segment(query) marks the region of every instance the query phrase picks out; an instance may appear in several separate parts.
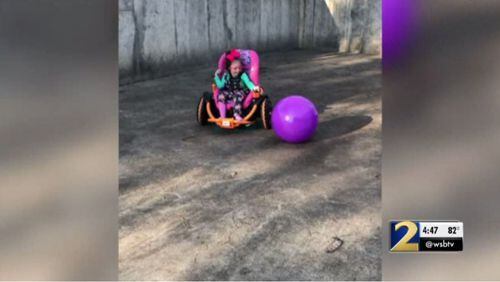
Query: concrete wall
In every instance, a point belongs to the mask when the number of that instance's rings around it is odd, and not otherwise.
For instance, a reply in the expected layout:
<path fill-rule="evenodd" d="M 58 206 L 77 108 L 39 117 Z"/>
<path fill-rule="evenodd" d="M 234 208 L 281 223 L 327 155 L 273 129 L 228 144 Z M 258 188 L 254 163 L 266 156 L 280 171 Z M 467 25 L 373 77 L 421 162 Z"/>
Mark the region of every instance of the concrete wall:
<path fill-rule="evenodd" d="M 200 63 L 214 62 L 223 51 L 232 48 L 252 48 L 261 52 L 282 49 L 327 47 L 343 52 L 380 52 L 381 0 L 120 0 L 119 32 L 120 72 L 120 83 L 162 76 L 183 67 Z"/>
<path fill-rule="evenodd" d="M 338 36 L 339 52 L 381 53 L 381 29 L 382 23 L 381 4 L 381 0 L 324 0 L 335 23 L 335 27 L 337 28 Z"/>

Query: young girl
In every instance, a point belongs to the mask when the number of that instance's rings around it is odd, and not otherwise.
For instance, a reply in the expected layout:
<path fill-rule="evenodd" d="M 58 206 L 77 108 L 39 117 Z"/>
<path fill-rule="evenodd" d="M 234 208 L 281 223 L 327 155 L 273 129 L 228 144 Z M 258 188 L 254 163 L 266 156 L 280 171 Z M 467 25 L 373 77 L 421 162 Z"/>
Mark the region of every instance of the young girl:
<path fill-rule="evenodd" d="M 230 63 L 227 71 L 220 79 L 219 76 L 220 70 L 217 70 L 215 74 L 215 82 L 219 92 L 217 104 L 221 118 L 226 118 L 226 102 L 233 101 L 234 105 L 234 118 L 239 121 L 242 120 L 242 104 L 246 94 L 250 91 L 257 91 L 258 87 L 254 85 L 248 76 L 243 70 L 242 65 L 240 60 L 233 56 L 228 59 Z"/>

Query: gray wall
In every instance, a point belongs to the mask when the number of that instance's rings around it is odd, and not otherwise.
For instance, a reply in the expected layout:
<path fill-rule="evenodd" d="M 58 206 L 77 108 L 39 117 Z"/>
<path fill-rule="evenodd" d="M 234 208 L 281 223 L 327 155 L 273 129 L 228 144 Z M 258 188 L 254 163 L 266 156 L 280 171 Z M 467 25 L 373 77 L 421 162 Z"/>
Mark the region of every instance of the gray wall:
<path fill-rule="evenodd" d="M 381 0 L 324 0 L 325 3 L 335 24 L 319 26 L 318 28 L 320 32 L 325 32 L 330 29 L 335 30 L 338 36 L 339 52 L 370 53 L 381 53 L 381 24 L 382 26 Z"/>
<path fill-rule="evenodd" d="M 223 51 L 232 48 L 252 48 L 261 52 L 266 51 L 287 49 L 328 47 L 343 52 L 361 52 L 380 53 L 381 14 L 381 0 L 120 0 L 119 30 L 120 74 L 120 82 L 124 83 L 166 75 L 179 68 L 199 63 L 214 62 Z"/>

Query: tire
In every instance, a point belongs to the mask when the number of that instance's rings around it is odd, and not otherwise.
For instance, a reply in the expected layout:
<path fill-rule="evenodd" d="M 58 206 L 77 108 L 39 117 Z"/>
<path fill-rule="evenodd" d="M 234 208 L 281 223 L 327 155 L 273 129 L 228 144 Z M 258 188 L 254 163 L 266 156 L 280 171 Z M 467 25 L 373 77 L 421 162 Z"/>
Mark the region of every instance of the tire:
<path fill-rule="evenodd" d="M 208 114 L 206 109 L 207 101 L 205 97 L 207 95 L 202 95 L 204 96 L 200 97 L 197 108 L 197 120 L 199 124 L 203 126 L 208 124 Z"/>
<path fill-rule="evenodd" d="M 262 102 L 260 108 L 260 113 L 261 121 L 263 128 L 268 129 L 272 129 L 271 122 L 272 104 L 269 98 L 266 97 Z"/>

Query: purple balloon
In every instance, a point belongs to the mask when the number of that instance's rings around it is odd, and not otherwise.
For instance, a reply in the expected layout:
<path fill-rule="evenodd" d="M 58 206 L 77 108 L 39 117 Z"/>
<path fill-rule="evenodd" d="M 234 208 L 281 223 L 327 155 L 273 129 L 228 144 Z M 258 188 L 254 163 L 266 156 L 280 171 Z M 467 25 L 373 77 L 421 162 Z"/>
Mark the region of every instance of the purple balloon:
<path fill-rule="evenodd" d="M 407 52 L 411 46 L 411 44 L 415 37 L 418 23 L 418 17 L 419 1 L 415 0 L 382 0 L 382 42 L 383 64 L 384 68 L 389 68 L 398 63 L 405 58 Z"/>
<path fill-rule="evenodd" d="M 272 113 L 272 127 L 276 135 L 285 142 L 294 143 L 300 143 L 309 140 L 314 134 L 318 124 L 318 113 L 313 103 L 309 100 L 301 96 L 296 95 L 283 98 L 274 107 Z"/>

